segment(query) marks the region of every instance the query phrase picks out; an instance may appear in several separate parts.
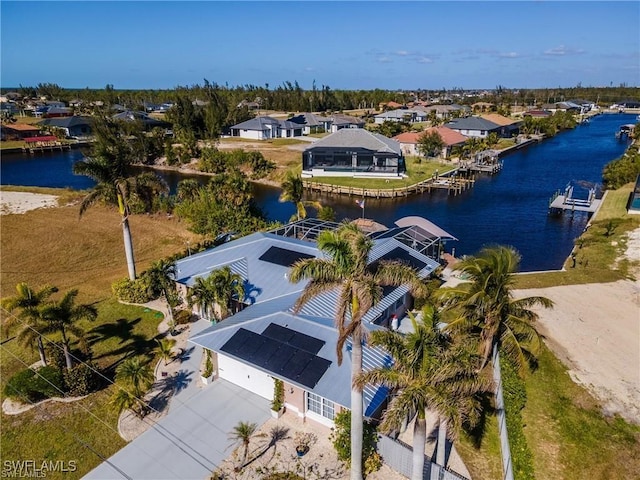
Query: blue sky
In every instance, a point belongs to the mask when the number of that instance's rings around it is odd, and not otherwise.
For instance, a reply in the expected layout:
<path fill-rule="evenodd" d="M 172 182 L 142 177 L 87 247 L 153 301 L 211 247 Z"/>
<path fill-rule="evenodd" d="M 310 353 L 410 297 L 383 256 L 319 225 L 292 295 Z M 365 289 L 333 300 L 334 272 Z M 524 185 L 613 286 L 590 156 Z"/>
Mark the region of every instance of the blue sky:
<path fill-rule="evenodd" d="M 498 85 L 524 88 L 574 86 L 640 85 L 640 2 L 369 2 L 154 2 L 21 2 L 1 0 L 0 84 L 5 87 L 50 82 L 69 88 L 101 88 L 110 83 L 116 88 L 165 88 L 202 83 L 203 79 L 232 86 L 248 84 L 276 86 L 286 80 L 297 80 L 303 88 L 311 88 L 312 82 L 338 89 L 493 88 Z"/>

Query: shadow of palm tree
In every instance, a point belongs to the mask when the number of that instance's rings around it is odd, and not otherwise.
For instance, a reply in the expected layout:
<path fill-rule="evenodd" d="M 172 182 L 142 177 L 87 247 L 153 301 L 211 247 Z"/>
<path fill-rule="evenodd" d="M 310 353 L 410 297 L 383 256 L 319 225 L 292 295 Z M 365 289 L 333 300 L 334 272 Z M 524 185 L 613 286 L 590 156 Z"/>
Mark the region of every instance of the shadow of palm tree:
<path fill-rule="evenodd" d="M 88 342 L 92 345 L 98 342 L 106 340 L 115 337 L 120 338 L 120 343 L 126 342 L 136 336 L 133 332 L 134 327 L 143 319 L 139 317 L 130 321 L 123 318 L 118 319 L 116 322 L 99 325 L 89 331 L 86 336 Z"/>
<path fill-rule="evenodd" d="M 178 353 L 175 358 L 174 361 L 178 361 L 179 363 L 183 363 L 189 360 L 191 357 L 195 349 L 195 345 L 191 347 L 186 349 L 181 349 L 181 352 Z"/>

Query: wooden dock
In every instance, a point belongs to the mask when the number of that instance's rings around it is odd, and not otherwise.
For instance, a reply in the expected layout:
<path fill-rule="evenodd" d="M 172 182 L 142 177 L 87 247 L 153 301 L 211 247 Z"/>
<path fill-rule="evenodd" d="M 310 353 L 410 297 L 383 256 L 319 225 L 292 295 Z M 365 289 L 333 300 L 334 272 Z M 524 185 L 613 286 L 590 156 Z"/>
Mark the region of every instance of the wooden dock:
<path fill-rule="evenodd" d="M 404 187 L 372 189 L 356 187 L 332 185 L 310 180 L 303 180 L 303 185 L 306 190 L 312 193 L 316 193 L 332 195 L 343 195 L 374 198 L 390 198 L 405 197 L 414 194 L 430 193 L 434 190 L 447 190 L 449 195 L 457 195 L 470 188 L 475 184 L 475 177 L 465 177 L 457 174 L 457 168 L 454 175 L 450 175 L 434 177 L 412 185 Z"/>
<path fill-rule="evenodd" d="M 61 150 L 60 151 L 71 149 L 71 145 L 66 143 L 58 142 L 48 142 L 41 144 L 29 145 L 22 147 L 22 151 L 26 153 L 32 154 L 41 152 Z"/>

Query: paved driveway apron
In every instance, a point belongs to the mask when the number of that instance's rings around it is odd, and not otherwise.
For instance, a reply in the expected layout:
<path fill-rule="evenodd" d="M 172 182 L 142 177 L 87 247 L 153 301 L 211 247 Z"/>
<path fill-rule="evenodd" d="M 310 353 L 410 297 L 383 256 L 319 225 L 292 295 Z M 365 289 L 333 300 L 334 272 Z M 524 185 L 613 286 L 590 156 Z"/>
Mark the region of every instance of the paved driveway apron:
<path fill-rule="evenodd" d="M 124 478 L 157 480 L 170 479 L 181 479 L 185 480 L 209 478 L 211 473 L 232 451 L 228 437 L 232 429 L 239 421 L 254 422 L 261 426 L 270 416 L 270 402 L 265 399 L 223 380 L 217 380 L 181 404 L 172 406 L 168 414 L 148 430 L 89 473 L 83 478 L 107 480 Z"/>

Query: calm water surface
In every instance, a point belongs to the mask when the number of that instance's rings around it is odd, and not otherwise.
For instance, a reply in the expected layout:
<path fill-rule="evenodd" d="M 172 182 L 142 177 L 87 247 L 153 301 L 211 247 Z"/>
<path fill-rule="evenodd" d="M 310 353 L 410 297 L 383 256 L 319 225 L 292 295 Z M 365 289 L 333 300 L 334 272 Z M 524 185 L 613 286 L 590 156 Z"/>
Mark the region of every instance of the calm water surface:
<path fill-rule="evenodd" d="M 439 192 L 392 200 L 367 199 L 365 213 L 367 217 L 389 226 L 402 217 L 413 215 L 427 217 L 460 240 L 447 245 L 447 250 L 455 249 L 457 256 L 476 253 L 484 244 L 512 244 L 522 253 L 522 271 L 558 269 L 570 252 L 574 240 L 583 231 L 588 218 L 586 213 L 565 214 L 558 216 L 548 216 L 548 201 L 555 191 L 564 188 L 568 182 L 600 184 L 603 166 L 623 153 L 628 144 L 615 139 L 615 133 L 623 123 L 635 123 L 634 115 L 612 114 L 594 117 L 590 123 L 505 157 L 503 170 L 498 175 L 478 177 L 475 187 L 455 197 Z M 7 185 L 24 185 L 80 189 L 92 187 L 93 183 L 89 178 L 72 175 L 72 164 L 84 157 L 81 149 L 26 157 L 19 155 L 4 155 L 0 163 L 0 183 Z M 256 200 L 269 219 L 285 222 L 296 212 L 292 204 L 278 202 L 279 189 L 257 184 L 254 188 Z M 355 203 L 356 197 L 314 197 L 335 209 L 338 218 L 357 218 L 363 213 Z M 165 178 L 174 191 L 178 181 L 186 177 L 172 172 L 157 172 Z M 575 187 L 574 196 L 586 198 L 588 191 Z"/>

